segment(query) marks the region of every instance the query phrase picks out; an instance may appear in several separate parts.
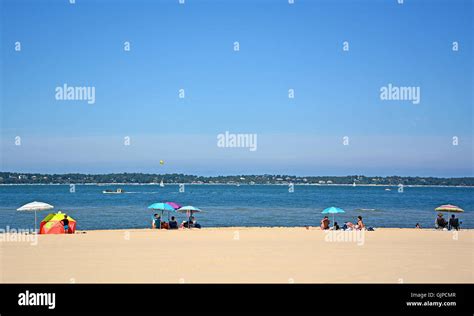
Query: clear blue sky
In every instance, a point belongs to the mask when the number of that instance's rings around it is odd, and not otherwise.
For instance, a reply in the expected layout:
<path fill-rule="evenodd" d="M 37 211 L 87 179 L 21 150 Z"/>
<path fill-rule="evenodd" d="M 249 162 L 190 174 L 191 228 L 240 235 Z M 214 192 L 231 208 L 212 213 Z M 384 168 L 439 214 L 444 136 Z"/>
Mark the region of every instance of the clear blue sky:
<path fill-rule="evenodd" d="M 392 175 L 473 176 L 473 1 L 447 0 L 407 0 L 400 6 L 396 0 L 376 1 L 297 1 L 293 6 L 285 0 L 210 1 L 188 0 L 180 6 L 178 0 L 120 1 L 77 0 L 74 6 L 67 1 L 23 1 L 1 0 L 1 170 L 28 172 L 180 172 L 206 175 L 260 173 L 285 173 L 303 175 L 343 175 L 347 174 Z M 380 101 L 379 89 L 389 83 L 401 86 L 420 86 L 422 103 L 415 105 L 406 101 Z M 75 86 L 95 86 L 97 103 L 90 105 L 83 101 L 55 101 L 55 88 L 65 83 Z M 258 149 L 254 152 L 240 148 L 217 148 L 216 136 L 226 131 L 233 133 L 257 133 Z M 131 52 L 123 51 L 123 41 L 131 41 Z M 459 51 L 452 52 L 452 41 L 459 41 Z M 296 99 L 288 99 L 289 88 L 295 89 Z M 185 88 L 186 99 L 178 99 L 178 91 Z M 123 146 L 124 136 L 131 137 L 131 146 Z M 343 41 L 349 41 L 350 51 L 342 51 Z M 233 52 L 234 41 L 240 42 L 240 52 Z M 452 136 L 459 137 L 459 146 L 452 146 Z M 349 147 L 342 144 L 343 136 L 349 136 Z M 21 146 L 15 146 L 15 136 L 21 136 Z M 23 49 L 17 53 L 14 48 L 18 40 Z M 159 165 L 160 158 L 166 161 L 164 166 Z"/>

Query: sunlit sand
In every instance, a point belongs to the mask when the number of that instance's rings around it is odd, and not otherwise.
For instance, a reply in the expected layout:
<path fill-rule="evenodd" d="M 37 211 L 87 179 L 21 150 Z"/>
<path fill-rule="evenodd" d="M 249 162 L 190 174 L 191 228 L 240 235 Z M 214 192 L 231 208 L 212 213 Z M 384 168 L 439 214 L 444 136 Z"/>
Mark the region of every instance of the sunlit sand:
<path fill-rule="evenodd" d="M 30 242 L 0 241 L 0 282 L 5 283 L 104 283 L 143 283 L 193 283 L 202 282 L 221 283 L 225 282 L 252 283 L 268 282 L 276 283 L 473 283 L 474 230 L 464 230 L 456 232 L 408 229 L 383 229 L 358 235 L 330 235 L 316 228 L 214 228 L 172 231 L 143 229 L 131 230 L 89 231 L 72 235 L 39 235 L 37 246 Z"/>

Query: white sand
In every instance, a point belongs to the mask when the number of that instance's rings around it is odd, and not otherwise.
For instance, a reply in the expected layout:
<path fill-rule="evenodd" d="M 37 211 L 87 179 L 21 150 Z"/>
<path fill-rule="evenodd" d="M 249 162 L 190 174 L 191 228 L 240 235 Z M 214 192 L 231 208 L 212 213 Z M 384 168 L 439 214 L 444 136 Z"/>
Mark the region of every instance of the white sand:
<path fill-rule="evenodd" d="M 226 282 L 329 283 L 400 283 L 474 283 L 474 230 L 464 230 L 457 233 L 442 231 L 406 229 L 381 229 L 360 235 L 360 241 L 328 241 L 328 235 L 319 229 L 291 228 L 209 228 L 173 231 L 144 229 L 132 230 L 89 231 L 85 234 L 67 235 L 39 235 L 37 246 L 28 242 L 0 241 L 0 282 L 5 283 L 68 283 L 137 282 L 162 283 Z M 337 235 L 335 239 L 356 236 L 350 233 L 346 235 Z"/>

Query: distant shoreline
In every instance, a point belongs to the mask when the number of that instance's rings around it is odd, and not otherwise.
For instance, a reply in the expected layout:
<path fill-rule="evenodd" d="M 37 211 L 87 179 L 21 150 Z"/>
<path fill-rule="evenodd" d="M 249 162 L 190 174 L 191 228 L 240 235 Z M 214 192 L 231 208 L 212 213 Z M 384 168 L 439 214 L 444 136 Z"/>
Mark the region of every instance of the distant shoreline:
<path fill-rule="evenodd" d="M 159 186 L 159 183 L 51 183 L 47 184 L 35 183 L 23 183 L 21 184 L 0 184 L 0 186 L 68 186 L 72 185 L 97 186 Z M 333 187 L 387 187 L 398 188 L 400 185 L 380 184 L 358 184 L 355 186 L 352 184 L 320 184 L 310 183 L 306 184 L 296 183 L 291 183 L 295 186 L 312 186 Z M 182 184 L 186 185 L 207 186 L 238 186 L 237 184 L 221 183 L 165 183 L 165 186 L 178 186 Z M 428 188 L 432 187 L 449 188 L 474 188 L 474 186 L 439 185 L 403 185 L 403 187 L 423 187 Z M 287 186 L 291 184 L 289 183 L 261 184 L 257 184 L 239 183 L 239 186 Z"/>
<path fill-rule="evenodd" d="M 377 186 L 382 187 L 413 186 L 468 187 L 474 187 L 474 177 L 436 177 L 428 176 L 424 177 L 416 176 L 374 176 L 356 175 L 334 176 L 302 176 L 278 174 L 252 174 L 230 175 L 206 176 L 177 173 L 164 173 L 160 174 L 146 173 L 124 173 L 90 174 L 72 173 L 58 174 L 25 173 L 11 172 L 0 172 L 0 185 L 7 184 L 63 184 L 68 185 L 72 184 L 103 185 L 152 185 L 160 183 L 166 184 L 205 185 L 276 185 L 295 186 L 299 185 L 334 186 Z"/>

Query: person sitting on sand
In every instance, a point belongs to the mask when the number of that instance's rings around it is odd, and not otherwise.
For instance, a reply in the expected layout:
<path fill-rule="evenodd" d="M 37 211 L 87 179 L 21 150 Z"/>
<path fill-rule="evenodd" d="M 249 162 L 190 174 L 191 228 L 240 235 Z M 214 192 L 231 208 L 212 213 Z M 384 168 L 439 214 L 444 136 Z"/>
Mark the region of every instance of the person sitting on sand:
<path fill-rule="evenodd" d="M 168 224 L 169 225 L 169 229 L 178 229 L 178 223 L 175 218 L 176 217 L 172 216 L 171 219 Z"/>
<path fill-rule="evenodd" d="M 454 216 L 456 215 L 452 214 L 451 218 L 449 220 L 449 227 L 450 231 L 452 229 L 459 230 L 459 219 Z"/>
<path fill-rule="evenodd" d="M 67 215 L 64 215 L 64 219 L 62 220 L 61 221 L 62 226 L 63 224 L 64 229 L 64 233 L 67 234 L 69 233 L 69 220 L 67 219 Z"/>
<path fill-rule="evenodd" d="M 421 229 L 421 225 L 418 223 L 417 222 L 415 228 L 420 229 Z"/>
<path fill-rule="evenodd" d="M 182 223 L 182 227 L 187 228 L 201 228 L 201 225 L 197 223 L 196 219 L 192 216 L 188 219 L 189 220 Z"/>
<path fill-rule="evenodd" d="M 365 229 L 365 224 L 363 223 L 362 216 L 358 216 L 357 219 L 357 224 L 354 225 L 354 224 L 350 222 L 346 223 L 347 227 L 348 227 L 355 230 L 361 230 Z"/>
<path fill-rule="evenodd" d="M 330 222 L 328 218 L 328 216 L 324 216 L 324 217 L 321 221 L 321 222 L 320 226 L 322 230 L 326 230 L 330 228 L 329 227 Z"/>
<path fill-rule="evenodd" d="M 155 228 L 160 229 L 161 227 L 161 218 L 159 214 L 154 214 L 154 216 L 152 220 L 152 228 L 155 229 Z"/>
<path fill-rule="evenodd" d="M 334 225 L 332 229 L 335 230 L 339 230 L 340 228 L 337 222 L 334 222 Z"/>
<path fill-rule="evenodd" d="M 181 228 L 191 228 L 193 227 L 192 224 L 193 226 L 192 221 L 192 217 L 189 217 L 187 221 L 183 221 L 181 225 Z"/>
<path fill-rule="evenodd" d="M 192 223 L 194 227 L 195 228 L 196 228 L 200 229 L 201 227 L 201 226 L 193 216 L 192 219 Z"/>
<path fill-rule="evenodd" d="M 447 224 L 448 224 L 444 218 L 442 213 L 439 213 L 435 222 L 435 227 L 438 229 L 442 229 L 446 228 Z"/>

